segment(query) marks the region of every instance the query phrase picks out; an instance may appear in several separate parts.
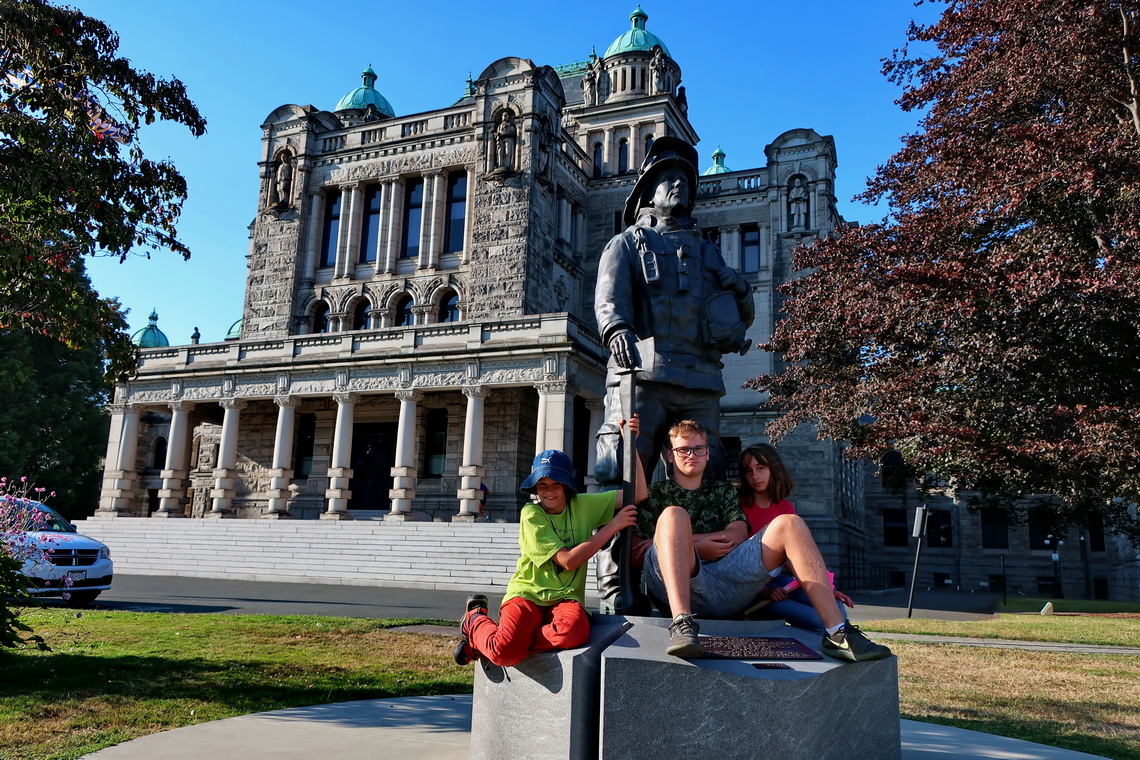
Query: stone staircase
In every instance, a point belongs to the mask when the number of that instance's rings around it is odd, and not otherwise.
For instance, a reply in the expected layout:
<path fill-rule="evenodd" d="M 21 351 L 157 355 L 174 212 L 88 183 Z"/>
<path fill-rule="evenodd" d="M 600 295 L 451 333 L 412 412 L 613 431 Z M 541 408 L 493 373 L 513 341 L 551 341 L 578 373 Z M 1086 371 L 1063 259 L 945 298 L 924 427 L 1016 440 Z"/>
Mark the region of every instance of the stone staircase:
<path fill-rule="evenodd" d="M 518 556 L 517 523 L 387 523 L 376 520 L 347 521 L 287 520 L 92 518 L 75 523 L 79 532 L 109 545 L 116 574 L 205 577 L 263 581 L 356 585 L 502 593 L 512 573 Z"/>

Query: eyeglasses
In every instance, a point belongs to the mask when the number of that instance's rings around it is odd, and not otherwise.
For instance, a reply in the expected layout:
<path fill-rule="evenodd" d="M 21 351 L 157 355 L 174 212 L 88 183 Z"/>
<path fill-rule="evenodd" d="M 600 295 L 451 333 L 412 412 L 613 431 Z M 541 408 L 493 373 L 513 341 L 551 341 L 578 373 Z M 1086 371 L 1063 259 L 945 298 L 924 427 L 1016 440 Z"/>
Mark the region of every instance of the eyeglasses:
<path fill-rule="evenodd" d="M 693 457 L 700 458 L 706 456 L 709 452 L 709 448 L 706 444 L 701 446 L 689 447 L 677 447 L 670 449 L 675 455 L 683 457 Z"/>

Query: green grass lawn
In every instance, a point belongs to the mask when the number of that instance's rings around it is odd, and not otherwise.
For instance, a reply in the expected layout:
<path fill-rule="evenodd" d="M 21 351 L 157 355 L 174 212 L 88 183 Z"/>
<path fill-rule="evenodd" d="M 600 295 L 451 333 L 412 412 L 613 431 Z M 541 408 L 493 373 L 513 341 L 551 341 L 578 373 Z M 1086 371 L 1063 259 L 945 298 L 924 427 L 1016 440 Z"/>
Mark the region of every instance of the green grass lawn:
<path fill-rule="evenodd" d="M 271 709 L 363 699 L 471 692 L 473 669 L 456 667 L 449 656 L 456 637 L 407 633 L 388 629 L 414 621 L 301 617 L 89 612 L 78 618 L 73 610 L 29 609 L 25 618 L 53 647 L 47 654 L 31 650 L 0 653 L 0 760 L 66 760 L 146 734 L 212 720 Z M 889 642 L 899 657 L 901 709 L 903 716 L 1066 747 L 1121 760 L 1140 760 L 1140 658 L 995 650 L 910 642 Z M 1140 621 L 1093 617 L 1079 618 L 1003 615 L 995 620 L 969 623 L 923 620 L 864 623 L 865 630 L 896 630 L 923 633 L 1098 643 L 1140 642 Z"/>
<path fill-rule="evenodd" d="M 1032 613 L 1039 613 L 1047 603 L 1052 603 L 1056 613 L 1129 613 L 1136 614 L 1140 613 L 1140 603 L 1119 602 L 1103 600 L 1059 599 L 1014 596 L 1009 598 L 1003 603 L 999 603 L 999 612 L 1015 613 L 1019 612 Z"/>
<path fill-rule="evenodd" d="M 1036 614 L 1001 614 L 990 620 L 948 621 L 913 618 L 862 622 L 859 627 L 869 631 L 1015 640 L 1140 647 L 1140 619 L 1110 617 L 1065 615 L 1044 616 Z"/>

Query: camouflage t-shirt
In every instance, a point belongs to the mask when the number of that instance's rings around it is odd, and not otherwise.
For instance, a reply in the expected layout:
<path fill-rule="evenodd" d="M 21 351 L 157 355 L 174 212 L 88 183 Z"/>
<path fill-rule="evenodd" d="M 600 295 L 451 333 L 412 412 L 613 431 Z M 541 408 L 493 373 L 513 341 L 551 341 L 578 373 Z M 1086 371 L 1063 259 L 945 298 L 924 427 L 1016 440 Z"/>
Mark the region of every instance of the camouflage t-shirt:
<path fill-rule="evenodd" d="M 671 480 L 649 485 L 649 496 L 638 507 L 638 520 L 635 530 L 641 538 L 653 538 L 657 519 L 665 508 L 672 505 L 680 506 L 690 514 L 693 534 L 709 533 L 725 529 L 732 522 L 745 520 L 735 488 L 727 482 L 704 482 L 697 490 L 687 490 Z"/>

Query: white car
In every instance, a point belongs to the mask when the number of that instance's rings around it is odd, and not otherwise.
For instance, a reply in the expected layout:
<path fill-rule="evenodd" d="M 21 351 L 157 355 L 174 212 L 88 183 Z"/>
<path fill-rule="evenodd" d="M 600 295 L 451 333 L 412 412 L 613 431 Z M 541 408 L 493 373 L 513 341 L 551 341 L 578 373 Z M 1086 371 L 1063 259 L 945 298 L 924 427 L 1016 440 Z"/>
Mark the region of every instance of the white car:
<path fill-rule="evenodd" d="M 99 541 L 79 534 L 73 525 L 48 506 L 31 500 L 21 500 L 24 509 L 39 511 L 32 521 L 35 529 L 24 531 L 19 538 L 24 564 L 21 571 L 31 582 L 28 592 L 33 595 L 53 596 L 68 595 L 67 603 L 72 606 L 85 606 L 94 601 L 102 591 L 111 589 L 113 567 L 108 547 Z"/>

